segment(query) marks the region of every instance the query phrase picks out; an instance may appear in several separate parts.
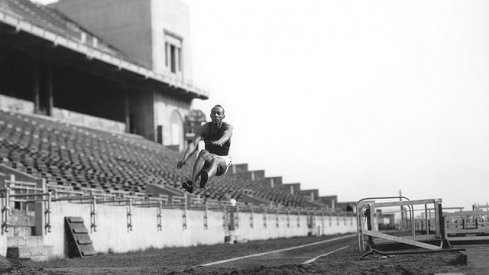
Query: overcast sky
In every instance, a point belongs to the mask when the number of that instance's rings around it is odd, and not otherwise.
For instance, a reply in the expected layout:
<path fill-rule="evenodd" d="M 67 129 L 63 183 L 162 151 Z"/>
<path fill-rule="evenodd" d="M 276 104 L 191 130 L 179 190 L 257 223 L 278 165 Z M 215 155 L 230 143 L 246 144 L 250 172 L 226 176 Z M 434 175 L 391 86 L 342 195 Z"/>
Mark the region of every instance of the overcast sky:
<path fill-rule="evenodd" d="M 340 201 L 358 200 L 365 197 L 398 195 L 399 190 L 410 199 L 442 198 L 445 206 L 462 206 L 469 208 L 475 202 L 486 203 L 489 199 L 489 1 L 415 0 L 406 1 L 396 0 L 375 1 L 361 0 L 184 0 L 190 7 L 192 55 L 194 80 L 210 90 L 209 101 L 195 102 L 194 106 L 208 113 L 212 105 L 221 104 L 226 108 L 227 120 L 234 125 L 232 152 L 235 163 L 248 163 L 251 169 L 266 170 L 266 176 L 282 176 L 286 183 L 301 182 L 303 189 L 319 189 L 321 195 L 338 195 Z"/>

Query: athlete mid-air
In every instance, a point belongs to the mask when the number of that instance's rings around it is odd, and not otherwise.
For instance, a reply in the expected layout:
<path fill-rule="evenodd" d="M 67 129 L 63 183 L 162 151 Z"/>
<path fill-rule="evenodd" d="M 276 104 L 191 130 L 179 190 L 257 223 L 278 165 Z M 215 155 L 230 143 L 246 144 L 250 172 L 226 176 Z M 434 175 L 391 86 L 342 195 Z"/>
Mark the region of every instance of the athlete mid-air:
<path fill-rule="evenodd" d="M 199 142 L 203 140 L 205 144 L 205 149 L 201 150 L 194 164 L 193 171 L 191 179 L 182 183 L 182 187 L 190 193 L 193 193 L 195 187 L 200 178 L 199 187 L 204 188 L 209 179 L 216 175 L 219 176 L 224 175 L 231 164 L 231 159 L 229 155 L 229 151 L 231 143 L 231 138 L 233 131 L 232 125 L 222 121 L 225 117 L 225 109 L 220 105 L 216 105 L 211 110 L 211 121 L 202 125 L 197 131 L 192 141 L 185 150 L 182 160 L 178 161 L 177 166 L 178 169 L 185 165 L 188 160 L 198 149 Z"/>

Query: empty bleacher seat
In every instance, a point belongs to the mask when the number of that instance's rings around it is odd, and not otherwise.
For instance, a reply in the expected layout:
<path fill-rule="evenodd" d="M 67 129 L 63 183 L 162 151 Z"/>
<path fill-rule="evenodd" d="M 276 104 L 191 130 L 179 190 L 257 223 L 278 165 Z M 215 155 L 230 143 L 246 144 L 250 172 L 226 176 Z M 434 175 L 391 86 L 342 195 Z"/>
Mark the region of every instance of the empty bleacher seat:
<path fill-rule="evenodd" d="M 158 144 L 134 135 L 107 132 L 75 126 L 38 116 L 31 116 L 0 111 L 0 160 L 9 166 L 32 175 L 45 178 L 51 186 L 64 186 L 73 190 L 101 190 L 106 193 L 130 194 L 141 198 L 148 184 L 179 188 L 182 181 L 189 177 L 192 168 L 190 164 L 181 170 L 176 169 L 176 161 L 181 158 L 180 153 L 168 149 Z M 241 165 L 232 172 L 220 177 L 213 178 L 204 191 L 197 188 L 195 194 L 214 200 L 229 200 L 229 197 L 238 197 L 245 192 L 252 196 L 274 202 L 279 205 L 290 206 L 301 206 L 305 201 L 300 197 L 262 183 L 265 179 L 263 171 L 248 171 L 247 165 Z M 175 197 L 173 202 L 180 203 L 182 199 Z"/>

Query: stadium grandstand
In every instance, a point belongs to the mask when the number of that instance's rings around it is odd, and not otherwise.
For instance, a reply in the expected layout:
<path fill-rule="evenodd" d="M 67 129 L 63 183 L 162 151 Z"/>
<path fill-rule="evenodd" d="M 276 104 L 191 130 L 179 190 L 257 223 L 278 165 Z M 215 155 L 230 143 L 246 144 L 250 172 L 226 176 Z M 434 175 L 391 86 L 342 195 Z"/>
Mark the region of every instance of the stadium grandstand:
<path fill-rule="evenodd" d="M 82 198 L 90 196 L 128 202 L 157 202 L 161 210 L 162 205 L 183 205 L 184 209 L 206 205 L 205 223 L 207 227 L 207 205 L 228 206 L 231 199 L 236 200 L 241 207 L 261 207 L 266 228 L 267 209 L 275 209 L 279 226 L 279 209 L 287 212 L 287 226 L 290 226 L 290 211 L 296 211 L 299 227 L 301 211 L 307 215 L 309 234 L 313 224 L 309 211 L 318 211 L 332 215 L 337 211 L 352 210 L 353 203 L 338 204 L 336 196 L 320 197 L 318 190 L 301 190 L 300 183 L 284 184 L 281 177 L 266 177 L 264 170 L 250 171 L 247 164 L 234 164 L 227 175 L 215 178 L 204 191 L 199 189 L 191 195 L 185 193 L 179 184 L 190 174 L 190 168 L 176 170 L 176 161 L 185 145 L 192 139 L 195 128 L 206 119 L 201 111 L 191 109 L 193 99 L 209 99 L 209 93 L 192 82 L 189 36 L 189 14 L 187 6 L 178 0 L 109 0 L 101 1 L 79 0 L 62 0 L 47 6 L 26 0 L 0 0 L 0 175 L 3 179 L 2 200 L 2 236 L 8 232 L 9 239 L 0 239 L 1 256 L 4 248 L 18 246 L 18 238 L 23 237 L 22 227 L 41 237 L 52 230 L 63 236 L 63 231 L 57 231 L 54 220 L 57 199 L 61 200 L 60 193 Z M 7 221 L 21 220 L 7 211 L 12 206 L 26 215 L 31 224 L 16 225 Z M 93 210 L 84 220 L 90 220 L 92 233 L 97 229 L 95 215 L 100 220 L 103 215 Z M 144 247 L 126 247 L 115 250 L 120 252 L 159 246 L 150 244 Z M 96 252 L 108 251 L 108 246 L 94 244 Z M 42 238 L 42 243 L 55 243 L 54 237 Z M 132 232 L 132 212 L 128 210 L 127 218 Z M 62 248 L 54 256 L 67 255 Z M 99 201 L 91 199 L 93 209 Z M 38 205 L 46 215 L 38 214 Z M 185 213 L 183 227 L 188 228 Z M 159 226 L 161 230 L 161 215 L 159 211 Z"/>

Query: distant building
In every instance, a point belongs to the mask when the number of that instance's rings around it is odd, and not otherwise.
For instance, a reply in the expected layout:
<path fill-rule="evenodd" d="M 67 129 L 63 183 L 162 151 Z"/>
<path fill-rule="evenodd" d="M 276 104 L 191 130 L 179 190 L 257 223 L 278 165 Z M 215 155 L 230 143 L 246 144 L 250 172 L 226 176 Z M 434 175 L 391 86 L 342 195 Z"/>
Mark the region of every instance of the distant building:
<path fill-rule="evenodd" d="M 392 230 L 396 229 L 395 214 L 393 213 L 386 213 L 384 214 L 381 209 L 377 209 L 376 212 L 375 218 L 379 228 L 379 230 Z"/>
<path fill-rule="evenodd" d="M 331 209 L 335 209 L 337 201 L 338 201 L 337 195 L 333 195 L 329 196 L 320 196 L 318 200 L 322 203 L 328 205 Z"/>
<path fill-rule="evenodd" d="M 310 190 L 301 190 L 300 193 L 302 197 L 309 201 L 317 201 L 319 198 L 319 190 L 317 189 L 312 189 Z"/>

